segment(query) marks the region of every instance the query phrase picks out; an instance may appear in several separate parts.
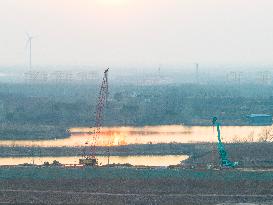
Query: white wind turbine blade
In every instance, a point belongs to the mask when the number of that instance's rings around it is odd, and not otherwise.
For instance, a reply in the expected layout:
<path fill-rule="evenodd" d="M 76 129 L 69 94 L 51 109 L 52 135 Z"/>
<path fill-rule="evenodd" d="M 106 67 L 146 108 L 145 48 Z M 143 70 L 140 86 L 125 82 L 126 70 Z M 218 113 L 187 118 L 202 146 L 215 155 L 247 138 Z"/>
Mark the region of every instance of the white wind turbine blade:
<path fill-rule="evenodd" d="M 30 33 L 26 32 L 27 41 L 26 42 L 25 49 L 28 49 L 28 46 L 32 38 L 29 34 Z"/>

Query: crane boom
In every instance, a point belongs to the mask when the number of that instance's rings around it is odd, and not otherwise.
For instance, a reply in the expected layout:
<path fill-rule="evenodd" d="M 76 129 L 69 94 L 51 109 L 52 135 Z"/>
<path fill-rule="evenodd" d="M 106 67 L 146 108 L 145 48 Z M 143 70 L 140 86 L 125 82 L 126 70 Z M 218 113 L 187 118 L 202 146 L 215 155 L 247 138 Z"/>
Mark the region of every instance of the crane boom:
<path fill-rule="evenodd" d="M 84 153 L 84 158 L 79 160 L 79 163 L 82 164 L 90 166 L 96 166 L 98 163 L 96 156 L 96 150 L 97 140 L 100 134 L 101 130 L 102 123 L 103 119 L 104 108 L 105 108 L 108 96 L 108 74 L 109 68 L 107 68 L 104 72 L 104 74 L 101 86 L 100 85 L 100 89 L 97 103 L 96 108 L 95 126 L 94 128 L 91 146 L 91 152 L 87 153 Z M 85 143 L 88 144 L 88 143 L 89 142 Z"/>
<path fill-rule="evenodd" d="M 99 137 L 103 119 L 103 114 L 105 106 L 107 101 L 108 95 L 108 74 L 109 68 L 104 71 L 104 75 L 102 83 L 100 89 L 99 96 L 96 108 L 96 115 L 95 128 L 93 137 L 92 152 L 92 157 L 95 158 L 96 152 L 96 148 L 97 138 Z"/>

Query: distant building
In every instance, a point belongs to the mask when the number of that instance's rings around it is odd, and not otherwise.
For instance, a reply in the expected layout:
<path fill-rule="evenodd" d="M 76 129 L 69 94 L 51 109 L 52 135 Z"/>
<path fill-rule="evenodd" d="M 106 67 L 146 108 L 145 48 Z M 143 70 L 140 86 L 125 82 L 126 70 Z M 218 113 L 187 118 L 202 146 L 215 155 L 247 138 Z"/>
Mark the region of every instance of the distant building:
<path fill-rule="evenodd" d="M 272 125 L 272 115 L 264 114 L 249 114 L 251 115 L 247 115 L 248 121 L 249 119 L 249 124 L 252 125 Z"/>

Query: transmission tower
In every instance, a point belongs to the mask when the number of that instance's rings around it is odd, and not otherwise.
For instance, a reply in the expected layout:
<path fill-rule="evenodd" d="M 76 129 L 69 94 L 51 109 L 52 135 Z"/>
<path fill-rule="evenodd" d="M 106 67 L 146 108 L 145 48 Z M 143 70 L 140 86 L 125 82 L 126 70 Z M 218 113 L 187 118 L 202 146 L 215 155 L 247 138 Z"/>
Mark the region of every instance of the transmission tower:
<path fill-rule="evenodd" d="M 99 95 L 96 108 L 95 128 L 94 129 L 92 141 L 91 146 L 91 152 L 87 153 L 84 153 L 84 158 L 79 160 L 80 164 L 82 164 L 90 166 L 96 166 L 98 163 L 96 156 L 96 148 L 97 140 L 100 134 L 103 118 L 103 114 L 105 106 L 107 101 L 108 95 L 108 74 L 109 68 L 104 71 L 104 75 L 102 83 L 100 87 Z M 88 142 L 85 143 L 88 144 Z"/>
<path fill-rule="evenodd" d="M 194 64 L 196 65 L 195 76 L 197 85 L 198 83 L 199 85 L 199 64 L 198 63 Z"/>

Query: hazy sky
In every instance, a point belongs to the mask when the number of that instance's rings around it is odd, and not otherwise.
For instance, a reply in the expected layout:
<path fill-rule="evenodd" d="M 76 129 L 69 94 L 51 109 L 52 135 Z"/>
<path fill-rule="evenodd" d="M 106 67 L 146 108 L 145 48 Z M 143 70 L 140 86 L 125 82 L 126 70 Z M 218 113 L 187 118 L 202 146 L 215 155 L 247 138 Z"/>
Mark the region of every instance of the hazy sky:
<path fill-rule="evenodd" d="M 197 62 L 202 63 L 273 63 L 273 0 L 268 0 L 0 0 L 0 23 L 1 27 L 0 50 L 0 65 L 27 65 L 26 31 L 37 37 L 33 41 L 33 65 L 71 64 L 98 65 L 127 65 L 135 63 L 140 64 L 173 64 Z"/>

